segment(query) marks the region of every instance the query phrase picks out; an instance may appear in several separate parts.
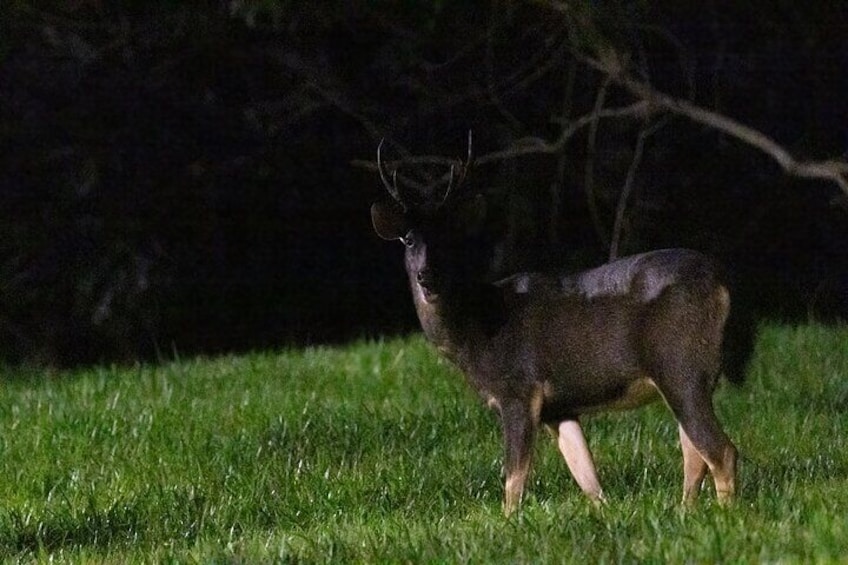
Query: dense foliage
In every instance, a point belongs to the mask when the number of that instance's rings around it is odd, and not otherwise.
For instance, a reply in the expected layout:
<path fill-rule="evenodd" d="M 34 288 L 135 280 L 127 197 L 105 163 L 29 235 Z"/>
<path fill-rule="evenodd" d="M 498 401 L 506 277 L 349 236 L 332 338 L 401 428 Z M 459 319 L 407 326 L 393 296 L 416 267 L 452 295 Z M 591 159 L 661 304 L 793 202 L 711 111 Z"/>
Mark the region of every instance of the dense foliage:
<path fill-rule="evenodd" d="M 15 361 L 70 363 L 205 350 L 251 348 L 291 341 L 320 341 L 412 327 L 414 322 L 394 249 L 379 243 L 369 231 L 367 205 L 381 193 L 375 173 L 350 162 L 371 159 L 382 136 L 397 158 L 413 153 L 462 154 L 466 129 L 474 129 L 476 154 L 501 150 L 530 135 L 553 139 L 568 120 L 591 111 L 604 87 L 610 106 L 627 100 L 574 54 L 615 49 L 661 89 L 723 112 L 759 129 L 804 157 L 838 157 L 845 151 L 846 83 L 843 21 L 848 21 L 843 4 L 776 2 L 771 11 L 740 5 L 625 2 L 603 9 L 586 2 L 297 3 L 293 2 L 99 2 L 4 2 L 0 10 L 0 271 L 0 356 Z M 842 259 L 848 239 L 845 198 L 827 184 L 787 180 L 769 158 L 703 127 L 674 118 L 650 136 L 622 222 L 622 252 L 682 244 L 719 254 L 753 284 L 748 301 L 767 314 L 848 313 L 848 267 Z M 503 158 L 477 168 L 468 183 L 493 197 L 494 272 L 537 267 L 572 268 L 600 263 L 607 254 L 615 210 L 642 123 L 615 119 L 577 134 L 559 154 Z"/>

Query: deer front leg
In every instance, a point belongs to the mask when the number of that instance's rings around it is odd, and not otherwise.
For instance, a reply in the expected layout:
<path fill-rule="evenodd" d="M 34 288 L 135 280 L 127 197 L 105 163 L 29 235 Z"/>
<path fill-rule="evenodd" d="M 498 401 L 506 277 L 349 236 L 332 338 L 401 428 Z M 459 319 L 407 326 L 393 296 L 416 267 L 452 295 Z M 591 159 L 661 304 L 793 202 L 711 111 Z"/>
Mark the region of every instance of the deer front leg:
<path fill-rule="evenodd" d="M 604 501 L 604 496 L 598 478 L 594 462 L 578 420 L 574 419 L 561 421 L 556 429 L 558 446 L 572 475 L 584 493 L 596 503 Z"/>
<path fill-rule="evenodd" d="M 526 480 L 531 466 L 533 442 L 537 425 L 537 421 L 530 406 L 515 401 L 501 407 L 501 413 L 505 445 L 505 470 L 506 474 L 505 487 L 504 512 L 507 517 L 519 507 L 523 493 Z"/>

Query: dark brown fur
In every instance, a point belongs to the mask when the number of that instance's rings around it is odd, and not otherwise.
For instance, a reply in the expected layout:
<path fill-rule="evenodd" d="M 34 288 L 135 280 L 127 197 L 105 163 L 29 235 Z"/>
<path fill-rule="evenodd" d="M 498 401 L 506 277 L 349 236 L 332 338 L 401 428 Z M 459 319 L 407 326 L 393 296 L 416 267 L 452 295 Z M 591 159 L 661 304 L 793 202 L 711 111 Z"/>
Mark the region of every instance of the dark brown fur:
<path fill-rule="evenodd" d="M 594 500 L 604 498 L 578 422 L 582 415 L 603 410 L 632 408 L 662 396 L 678 421 L 684 455 L 684 500 L 693 501 L 708 467 L 712 471 L 720 500 L 729 500 L 734 494 L 736 450 L 715 418 L 711 398 L 721 368 L 724 326 L 729 315 L 729 291 L 718 266 L 704 255 L 687 249 L 668 249 L 632 256 L 574 276 L 559 277 L 538 273 L 521 273 L 492 285 L 483 282 L 478 270 L 472 267 L 474 252 L 473 234 L 486 206 L 480 197 L 425 209 L 403 210 L 391 204 L 377 203 L 371 209 L 376 233 L 387 239 L 401 239 L 407 245 L 405 263 L 419 319 L 429 341 L 460 368 L 469 382 L 501 416 L 505 443 L 506 492 L 505 509 L 508 513 L 517 508 L 529 470 L 533 439 L 541 423 L 559 434 L 559 446 L 581 488 Z"/>

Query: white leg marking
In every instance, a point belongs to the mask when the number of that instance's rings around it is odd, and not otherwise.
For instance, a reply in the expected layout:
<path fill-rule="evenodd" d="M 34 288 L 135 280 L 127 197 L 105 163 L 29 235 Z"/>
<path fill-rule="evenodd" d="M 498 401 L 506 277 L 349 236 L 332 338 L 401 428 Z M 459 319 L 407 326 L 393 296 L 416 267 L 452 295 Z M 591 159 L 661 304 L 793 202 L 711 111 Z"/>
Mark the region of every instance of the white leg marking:
<path fill-rule="evenodd" d="M 567 420 L 560 423 L 557 430 L 558 434 L 558 446 L 572 475 L 585 494 L 595 501 L 604 501 L 604 496 L 598 478 L 592 456 L 587 444 L 579 422 L 575 420 Z"/>

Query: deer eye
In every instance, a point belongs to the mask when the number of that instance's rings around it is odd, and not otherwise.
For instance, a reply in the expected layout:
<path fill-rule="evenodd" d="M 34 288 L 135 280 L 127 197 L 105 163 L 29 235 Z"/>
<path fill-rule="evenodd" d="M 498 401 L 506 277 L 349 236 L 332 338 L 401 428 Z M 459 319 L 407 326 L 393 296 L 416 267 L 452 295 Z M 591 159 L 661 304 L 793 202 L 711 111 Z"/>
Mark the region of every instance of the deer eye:
<path fill-rule="evenodd" d="M 412 231 L 410 231 L 404 236 L 400 238 L 401 242 L 407 247 L 409 248 L 414 246 L 415 242 L 414 237 L 414 235 Z"/>

